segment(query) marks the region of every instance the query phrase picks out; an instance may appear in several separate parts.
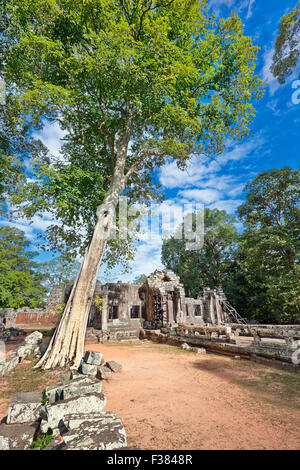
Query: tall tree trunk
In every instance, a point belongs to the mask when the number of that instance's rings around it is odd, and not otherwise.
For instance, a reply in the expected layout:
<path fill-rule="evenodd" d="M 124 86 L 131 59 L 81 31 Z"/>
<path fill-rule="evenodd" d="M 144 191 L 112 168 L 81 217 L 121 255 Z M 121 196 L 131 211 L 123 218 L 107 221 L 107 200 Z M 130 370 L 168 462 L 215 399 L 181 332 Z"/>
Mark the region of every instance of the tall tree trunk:
<path fill-rule="evenodd" d="M 124 189 L 126 179 L 124 176 L 124 171 L 128 141 L 125 141 L 120 152 L 121 156 L 117 160 L 110 190 L 103 203 L 97 210 L 98 219 L 94 229 L 93 235 L 85 254 L 60 322 L 53 336 L 46 352 L 35 367 L 41 367 L 44 369 L 49 369 L 58 366 L 64 367 L 68 362 L 73 361 L 72 368 L 76 369 L 79 367 L 84 351 L 84 343 L 87 323 L 100 265 L 107 242 L 109 236 L 112 228 L 116 208 L 120 196 Z"/>
<path fill-rule="evenodd" d="M 84 351 L 84 342 L 87 322 L 95 288 L 99 268 L 112 225 L 115 209 L 115 205 L 111 202 L 106 201 L 99 207 L 99 214 L 92 238 L 88 246 L 78 273 L 74 282 L 71 293 L 59 324 L 46 352 L 39 362 L 36 367 L 42 366 L 45 370 L 57 366 L 64 366 L 68 362 L 74 360 L 74 368 L 78 368 Z"/>

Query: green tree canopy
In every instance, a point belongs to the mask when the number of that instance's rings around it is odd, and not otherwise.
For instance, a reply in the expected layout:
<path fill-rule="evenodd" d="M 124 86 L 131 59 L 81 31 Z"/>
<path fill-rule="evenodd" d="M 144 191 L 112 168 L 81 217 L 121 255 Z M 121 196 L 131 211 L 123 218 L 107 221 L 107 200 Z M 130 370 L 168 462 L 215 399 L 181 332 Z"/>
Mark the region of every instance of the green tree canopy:
<path fill-rule="evenodd" d="M 19 119 L 18 111 L 13 96 L 14 84 L 4 80 L 5 68 L 9 48 L 12 46 L 13 38 L 8 35 L 9 21 L 8 12 L 2 8 L 0 19 L 0 36 L 1 40 L 0 55 L 0 93 L 4 93 L 4 98 L 0 105 L 0 212 L 3 207 L 4 202 L 21 180 L 24 180 L 24 160 L 31 157 L 33 158 L 42 154 L 44 148 L 40 142 L 33 139 L 29 131 L 31 126 L 26 120 Z"/>
<path fill-rule="evenodd" d="M 224 143 L 228 137 L 240 139 L 247 133 L 255 111 L 250 101 L 261 96 L 261 82 L 254 72 L 257 49 L 244 34 L 242 24 L 236 16 L 217 22 L 206 14 L 206 2 L 176 0 L 153 3 L 149 0 L 132 2 L 96 0 L 79 3 L 68 0 L 21 0 L 7 3 L 12 21 L 8 32 L 16 38 L 7 59 L 6 82 L 14 84 L 18 92 L 14 97 L 16 107 L 26 122 L 34 126 L 41 126 L 47 121 L 57 121 L 66 134 L 60 162 L 49 157 L 37 162 L 35 174 L 36 181 L 26 185 L 17 202 L 22 202 L 22 212 L 30 218 L 37 212 L 50 211 L 55 219 L 64 222 L 50 227 L 48 233 L 50 242 L 57 246 L 61 240 L 68 245 L 85 247 L 92 234 L 96 219 L 96 210 L 103 200 L 111 184 L 121 140 L 126 129 L 130 146 L 126 161 L 127 195 L 131 201 L 146 202 L 159 196 L 151 171 L 170 157 L 177 159 L 179 165 L 184 166 L 191 154 L 216 154 L 224 149 Z M 129 244 L 121 245 L 115 241 L 108 260 L 112 261 L 112 252 L 119 258 L 129 249 Z"/>
<path fill-rule="evenodd" d="M 18 229 L 8 226 L 0 226 L 0 308 L 8 307 L 17 308 L 25 306 L 34 308 L 44 306 L 44 298 L 46 291 L 42 285 L 43 277 L 38 271 L 38 265 L 32 260 L 37 253 L 27 250 L 30 243 L 26 238 L 24 232 Z"/>
<path fill-rule="evenodd" d="M 172 269 L 180 278 L 185 288 L 187 295 L 196 297 L 204 287 L 221 287 L 228 274 L 232 261 L 238 238 L 238 233 L 234 224 L 236 219 L 225 212 L 217 209 L 211 210 L 205 207 L 204 212 L 204 232 L 203 247 L 199 250 L 192 251 L 186 249 L 186 240 L 184 236 L 180 240 L 173 236 L 163 242 L 162 251 L 162 262 L 168 269 Z"/>
<path fill-rule="evenodd" d="M 299 318 L 300 286 L 299 256 L 300 252 L 300 213 L 299 209 L 300 193 L 300 173 L 298 169 L 294 170 L 285 166 L 280 170 L 276 169 L 261 173 L 251 182 L 246 185 L 248 192 L 246 202 L 238 208 L 238 212 L 246 227 L 241 240 L 239 249 L 241 266 L 248 285 L 253 310 L 257 319 L 262 320 L 288 322 Z"/>
<path fill-rule="evenodd" d="M 273 74 L 281 84 L 285 83 L 287 77 L 290 76 L 296 67 L 300 56 L 300 3 L 299 1 L 292 11 L 283 16 L 279 28 L 279 32 L 276 41 L 275 50 L 273 58 L 273 63 L 271 69 Z"/>

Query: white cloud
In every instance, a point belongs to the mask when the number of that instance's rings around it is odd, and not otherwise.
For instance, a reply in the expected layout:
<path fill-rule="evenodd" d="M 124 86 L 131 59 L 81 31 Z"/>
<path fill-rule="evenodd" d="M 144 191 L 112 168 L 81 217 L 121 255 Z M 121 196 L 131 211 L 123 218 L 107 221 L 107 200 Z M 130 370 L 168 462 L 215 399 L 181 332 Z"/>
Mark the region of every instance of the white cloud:
<path fill-rule="evenodd" d="M 244 182 L 235 186 L 231 189 L 227 191 L 227 195 L 231 197 L 234 197 L 242 193 L 245 186 L 245 184 Z"/>
<path fill-rule="evenodd" d="M 161 252 L 162 240 L 152 240 L 145 242 L 139 242 L 137 252 L 134 261 L 133 260 L 130 265 L 131 267 L 131 272 L 124 274 L 120 274 L 117 269 L 110 272 L 108 277 L 104 273 L 105 266 L 101 266 L 100 272 L 98 278 L 103 282 L 115 282 L 118 280 L 125 282 L 131 281 L 137 277 L 143 274 L 148 275 L 155 271 L 156 269 L 163 268 L 161 261 Z"/>
<path fill-rule="evenodd" d="M 250 139 L 238 144 L 228 142 L 226 151 L 215 160 L 207 160 L 192 158 L 188 164 L 186 170 L 179 170 L 175 162 L 173 161 L 164 166 L 160 171 L 160 180 L 161 184 L 169 189 L 178 190 L 177 195 L 173 197 L 178 205 L 182 205 L 188 202 L 198 203 L 202 203 L 211 209 L 216 208 L 227 211 L 228 213 L 233 214 L 238 206 L 242 204 L 241 196 L 246 182 L 251 176 L 251 172 L 249 172 L 249 163 L 260 154 L 262 148 L 265 143 L 265 139 L 263 135 L 258 133 Z"/>
<path fill-rule="evenodd" d="M 184 170 L 179 169 L 175 161 L 168 163 L 161 168 L 159 177 L 161 184 L 167 188 L 172 189 L 172 188 L 190 186 L 194 184 L 195 185 L 201 181 L 207 169 L 203 162 L 202 162 L 197 159 L 191 159 L 187 166 L 188 167 Z"/>
<path fill-rule="evenodd" d="M 248 9 L 246 17 L 246 19 L 250 18 L 252 15 L 252 8 L 255 1 L 256 0 L 249 0 Z"/>
<path fill-rule="evenodd" d="M 270 69 L 273 62 L 274 48 L 273 48 L 266 50 L 263 57 L 264 59 L 264 65 L 262 70 L 262 74 L 263 80 L 265 80 L 266 81 L 269 88 L 269 92 L 272 97 L 274 94 L 280 86 L 279 82 L 278 81 L 273 75 Z"/>
<path fill-rule="evenodd" d="M 193 201 L 200 202 L 206 204 L 213 202 L 219 199 L 221 196 L 220 192 L 213 189 L 191 189 L 187 190 L 183 190 L 178 192 L 178 195 L 182 196 L 188 200 Z"/>
<path fill-rule="evenodd" d="M 220 15 L 221 9 L 224 6 L 228 8 L 229 9 L 233 9 L 237 12 L 236 13 L 240 14 L 246 9 L 247 9 L 246 18 L 247 19 L 251 17 L 252 13 L 252 8 L 255 1 L 256 0 L 209 0 L 209 6 L 212 10 L 215 15 L 218 16 Z"/>
<path fill-rule="evenodd" d="M 62 143 L 62 140 L 66 134 L 59 126 L 58 122 L 53 122 L 45 121 L 44 127 L 41 131 L 34 133 L 33 137 L 39 138 L 48 149 L 49 151 L 55 158 L 60 159 L 62 158 L 60 151 Z"/>
<path fill-rule="evenodd" d="M 214 209 L 215 208 L 221 210 L 225 210 L 227 213 L 232 214 L 237 210 L 235 209 L 245 201 L 238 199 L 232 200 L 234 199 L 229 199 L 227 200 L 220 200 L 215 202 L 209 206 L 210 209 Z"/>
<path fill-rule="evenodd" d="M 278 100 L 274 100 L 276 99 L 272 100 L 267 103 L 267 107 L 270 109 L 271 109 L 273 115 L 278 117 L 279 116 L 282 114 L 282 109 L 281 111 L 278 107 Z"/>
<path fill-rule="evenodd" d="M 37 233 L 41 233 L 45 231 L 50 225 L 59 223 L 54 219 L 50 213 L 45 212 L 42 216 L 34 215 L 30 220 L 30 221 L 24 218 L 19 217 L 14 218 L 13 220 L 5 219 L 4 218 L 0 220 L 0 225 L 7 225 L 18 229 L 23 231 L 28 239 L 33 243 L 34 243 Z"/>
<path fill-rule="evenodd" d="M 232 187 L 234 180 L 234 176 L 219 174 L 228 163 L 242 160 L 253 155 L 260 150 L 265 142 L 264 137 L 258 134 L 251 139 L 242 143 L 236 144 L 228 143 L 228 150 L 214 160 L 204 161 L 204 158 L 193 158 L 188 162 L 186 170 L 182 170 L 178 169 L 176 162 L 173 161 L 163 166 L 160 170 L 159 178 L 162 185 L 168 189 L 192 187 L 203 188 L 211 187 L 218 190 L 225 190 Z"/>

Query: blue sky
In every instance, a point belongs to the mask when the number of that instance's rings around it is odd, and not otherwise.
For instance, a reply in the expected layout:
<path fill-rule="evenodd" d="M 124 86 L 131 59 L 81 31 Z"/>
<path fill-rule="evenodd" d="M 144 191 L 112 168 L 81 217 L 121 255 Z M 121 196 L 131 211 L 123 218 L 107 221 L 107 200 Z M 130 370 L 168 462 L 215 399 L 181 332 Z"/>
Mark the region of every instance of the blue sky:
<path fill-rule="evenodd" d="M 227 149 L 217 162 L 192 161 L 186 171 L 180 171 L 172 161 L 157 171 L 157 176 L 166 195 L 167 204 L 179 204 L 193 200 L 204 204 L 206 207 L 224 209 L 232 215 L 245 198 L 243 191 L 244 185 L 262 171 L 285 166 L 295 167 L 299 165 L 299 144 L 300 104 L 292 104 L 292 95 L 295 91 L 292 87 L 296 74 L 288 79 L 286 85 L 280 85 L 270 72 L 276 36 L 281 17 L 295 6 L 297 0 L 210 0 L 209 5 L 215 15 L 227 17 L 233 8 L 241 18 L 245 26 L 245 34 L 251 36 L 253 42 L 261 48 L 258 55 L 257 72 L 266 82 L 266 90 L 263 98 L 254 104 L 257 110 L 257 114 L 251 126 L 249 137 L 238 144 L 229 145 Z M 157 240 L 139 243 L 137 254 L 132 266 L 132 272 L 128 275 L 119 275 L 119 269 L 110 274 L 110 280 L 131 280 L 141 273 L 149 274 L 161 265 L 160 257 L 161 241 Z M 31 225 L 19 219 L 12 224 L 24 230 L 34 244 L 37 233 L 52 223 L 50 217 L 46 214 L 42 217 L 35 217 Z M 57 154 L 59 150 L 61 133 L 57 125 L 50 125 L 41 132 L 40 136 L 51 152 Z M 51 259 L 51 253 L 40 255 L 39 260 Z M 104 280 L 102 269 L 99 278 Z"/>

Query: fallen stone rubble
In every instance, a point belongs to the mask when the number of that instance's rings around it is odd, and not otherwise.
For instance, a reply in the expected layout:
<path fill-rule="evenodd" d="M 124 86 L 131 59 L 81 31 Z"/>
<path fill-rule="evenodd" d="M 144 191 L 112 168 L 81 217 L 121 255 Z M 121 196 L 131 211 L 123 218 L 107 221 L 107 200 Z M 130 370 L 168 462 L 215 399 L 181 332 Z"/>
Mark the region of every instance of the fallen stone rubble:
<path fill-rule="evenodd" d="M 0 425 L 0 450 L 6 450 L 19 449 L 28 450 L 33 441 L 41 435 L 50 434 L 56 437 L 44 450 L 112 450 L 127 447 L 126 433 L 121 420 L 116 417 L 113 412 L 105 412 L 106 398 L 102 392 L 102 382 L 95 376 L 99 376 L 98 369 L 105 368 L 109 370 L 109 374 L 121 371 L 121 366 L 112 360 L 106 364 L 101 353 L 91 351 L 87 351 L 84 357 L 79 371 L 72 370 L 69 377 L 62 376 L 59 384 L 47 387 L 43 392 L 16 393 L 11 400 L 8 411 L 6 422 Z M 89 373 L 83 373 L 84 365 L 94 366 L 94 377 Z M 31 339 L 27 344 L 32 344 Z"/>
<path fill-rule="evenodd" d="M 188 343 L 184 343 L 180 345 L 182 350 L 191 351 L 201 355 L 206 354 L 206 350 L 205 348 L 193 347 L 187 344 Z"/>
<path fill-rule="evenodd" d="M 5 328 L 5 326 L 1 324 L 0 325 L 0 340 L 6 342 L 9 338 L 14 337 L 25 336 L 26 334 L 26 332 L 24 330 L 14 327 Z"/>
<path fill-rule="evenodd" d="M 0 362 L 0 377 L 6 374 L 16 367 L 25 358 L 32 354 L 37 354 L 39 351 L 43 336 L 39 331 L 35 331 L 25 338 L 25 345 L 21 346 L 16 350 L 12 352 L 8 358 L 4 361 Z"/>

